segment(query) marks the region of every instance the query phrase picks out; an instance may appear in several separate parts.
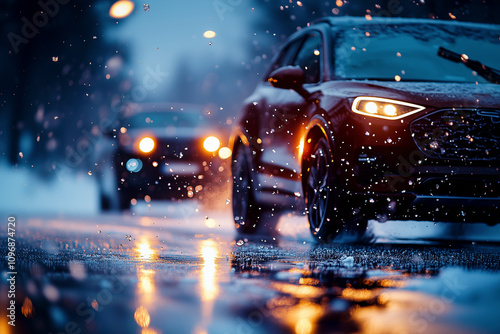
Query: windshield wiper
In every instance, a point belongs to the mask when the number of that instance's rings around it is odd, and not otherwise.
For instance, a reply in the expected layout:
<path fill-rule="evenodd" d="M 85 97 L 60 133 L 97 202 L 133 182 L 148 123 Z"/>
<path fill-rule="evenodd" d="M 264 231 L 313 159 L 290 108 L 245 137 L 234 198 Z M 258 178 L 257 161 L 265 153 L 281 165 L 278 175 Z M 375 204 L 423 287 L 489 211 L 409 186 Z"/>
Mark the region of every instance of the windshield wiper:
<path fill-rule="evenodd" d="M 478 61 L 470 59 L 467 55 L 463 54 L 461 55 L 450 50 L 440 47 L 438 51 L 438 56 L 457 63 L 463 63 L 467 67 L 471 69 L 477 73 L 477 74 L 485 79 L 489 82 L 496 84 L 500 84 L 500 71 L 496 69 L 487 66 Z"/>

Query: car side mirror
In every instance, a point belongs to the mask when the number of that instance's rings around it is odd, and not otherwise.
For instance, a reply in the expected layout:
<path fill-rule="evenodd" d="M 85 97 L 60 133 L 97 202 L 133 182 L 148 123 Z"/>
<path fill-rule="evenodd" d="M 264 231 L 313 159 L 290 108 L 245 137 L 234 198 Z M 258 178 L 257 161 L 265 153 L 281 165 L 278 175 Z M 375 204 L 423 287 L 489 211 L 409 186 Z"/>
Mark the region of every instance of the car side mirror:
<path fill-rule="evenodd" d="M 272 72 L 268 80 L 273 87 L 285 89 L 291 89 L 295 91 L 307 100 L 311 95 L 308 91 L 303 88 L 304 81 L 305 77 L 305 72 L 298 66 L 286 66 L 279 68 Z"/>

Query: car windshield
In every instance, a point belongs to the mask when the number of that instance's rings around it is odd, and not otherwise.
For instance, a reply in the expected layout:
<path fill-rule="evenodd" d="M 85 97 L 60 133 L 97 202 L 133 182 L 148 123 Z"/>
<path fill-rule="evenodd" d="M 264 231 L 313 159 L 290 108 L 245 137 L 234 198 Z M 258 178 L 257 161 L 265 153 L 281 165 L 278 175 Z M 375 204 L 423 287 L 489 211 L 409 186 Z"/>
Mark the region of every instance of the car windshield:
<path fill-rule="evenodd" d="M 500 69 L 500 29 L 479 28 L 469 25 L 450 24 L 446 25 L 434 24 L 430 25 L 412 24 L 400 25 L 366 25 L 347 30 L 337 36 L 335 43 L 335 77 L 343 79 L 372 79 L 381 80 L 467 82 L 487 83 L 486 80 L 461 64 L 448 61 L 438 56 L 439 46 L 458 52 L 464 53 L 470 58 L 481 62 L 485 65 L 496 69 Z"/>
<path fill-rule="evenodd" d="M 199 125 L 201 121 L 201 115 L 195 113 L 189 112 L 142 112 L 132 116 L 127 120 L 125 121 L 125 125 L 132 129 L 135 128 L 153 128 L 173 126 L 176 127 L 195 127 Z"/>

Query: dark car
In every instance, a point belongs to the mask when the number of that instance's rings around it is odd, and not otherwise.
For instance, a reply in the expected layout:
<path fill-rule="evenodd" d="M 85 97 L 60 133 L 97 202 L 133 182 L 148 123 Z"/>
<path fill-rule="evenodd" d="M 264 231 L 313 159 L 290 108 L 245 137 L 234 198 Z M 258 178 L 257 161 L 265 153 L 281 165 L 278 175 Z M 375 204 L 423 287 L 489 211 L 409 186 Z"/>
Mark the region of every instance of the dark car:
<path fill-rule="evenodd" d="M 125 209 L 138 200 L 146 199 L 185 198 L 197 197 L 202 200 L 202 190 L 208 186 L 212 187 L 228 178 L 224 160 L 229 158 L 231 153 L 227 145 L 227 133 L 222 129 L 206 118 L 206 114 L 201 106 L 181 104 L 157 103 L 155 104 L 137 104 L 131 105 L 117 130 L 117 150 L 114 155 L 114 166 L 117 192 L 108 196 L 103 189 L 101 195 L 103 208 L 110 207 L 116 196 L 118 208 Z"/>
<path fill-rule="evenodd" d="M 236 226 L 240 231 L 249 232 L 255 230 L 269 210 L 286 209 L 305 210 L 309 220 L 311 232 L 318 240 L 327 241 L 342 234 L 358 236 L 365 231 L 368 219 L 424 220 L 498 223 L 500 218 L 500 73 L 493 68 L 500 68 L 500 26 L 431 20 L 406 19 L 324 18 L 297 32 L 282 46 L 267 74 L 244 104 L 241 118 L 232 136 L 233 210 Z"/>

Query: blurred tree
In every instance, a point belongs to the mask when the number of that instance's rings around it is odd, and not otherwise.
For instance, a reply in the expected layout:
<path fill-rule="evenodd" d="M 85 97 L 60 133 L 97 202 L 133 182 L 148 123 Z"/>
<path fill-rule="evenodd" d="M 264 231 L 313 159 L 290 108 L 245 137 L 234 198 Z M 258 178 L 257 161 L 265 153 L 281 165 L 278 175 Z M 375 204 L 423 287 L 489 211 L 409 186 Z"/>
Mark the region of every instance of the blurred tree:
<path fill-rule="evenodd" d="M 25 150 L 22 161 L 32 164 L 44 163 L 45 171 L 57 160 L 63 160 L 75 152 L 84 157 L 92 148 L 92 136 L 97 136 L 95 125 L 99 125 L 99 120 L 111 114 L 111 98 L 119 92 L 119 85 L 122 79 L 122 73 L 115 66 L 123 66 L 127 60 L 125 49 L 122 45 L 112 45 L 105 37 L 105 30 L 114 22 L 108 15 L 110 1 L 82 0 L 77 1 L 65 0 L 52 0 L 30 1 L 3 0 L 0 9 L 2 16 L 2 33 L 8 54 L 6 62 L 1 62 L 2 73 L 10 73 L 7 83 L 3 83 L 1 93 L 7 95 L 9 130 L 9 144 L 8 155 L 10 163 L 15 164 L 20 157 L 19 152 Z"/>

